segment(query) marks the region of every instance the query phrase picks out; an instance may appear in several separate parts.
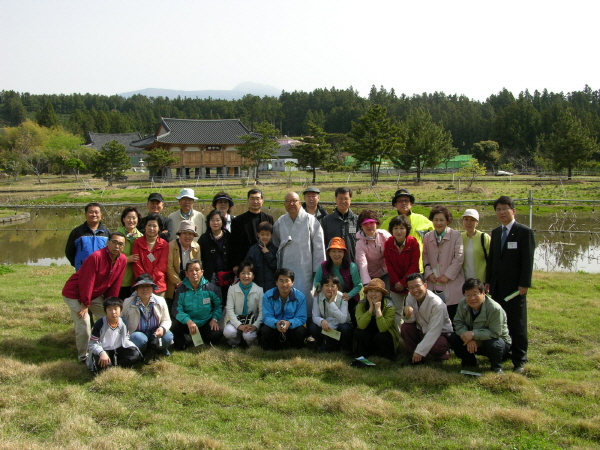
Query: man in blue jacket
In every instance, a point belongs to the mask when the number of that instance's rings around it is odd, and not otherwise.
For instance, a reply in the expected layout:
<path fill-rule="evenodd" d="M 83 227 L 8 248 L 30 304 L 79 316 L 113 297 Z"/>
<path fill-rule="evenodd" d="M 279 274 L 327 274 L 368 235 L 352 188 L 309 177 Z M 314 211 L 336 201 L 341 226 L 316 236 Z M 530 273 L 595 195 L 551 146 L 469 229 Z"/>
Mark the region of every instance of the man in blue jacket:
<path fill-rule="evenodd" d="M 259 343 L 264 350 L 278 350 L 286 348 L 302 348 L 308 330 L 304 326 L 307 320 L 307 314 L 306 299 L 303 293 L 293 287 L 295 274 L 290 269 L 282 268 L 275 271 L 276 281 L 276 287 L 264 293 L 262 304 L 263 316 L 263 323 L 259 330 Z"/>
<path fill-rule="evenodd" d="M 79 226 L 73 229 L 68 238 L 65 250 L 65 254 L 70 263 L 78 271 L 86 258 L 94 252 L 106 246 L 111 231 L 101 223 L 102 216 L 100 203 L 88 203 L 85 208 L 85 212 L 86 222 Z"/>

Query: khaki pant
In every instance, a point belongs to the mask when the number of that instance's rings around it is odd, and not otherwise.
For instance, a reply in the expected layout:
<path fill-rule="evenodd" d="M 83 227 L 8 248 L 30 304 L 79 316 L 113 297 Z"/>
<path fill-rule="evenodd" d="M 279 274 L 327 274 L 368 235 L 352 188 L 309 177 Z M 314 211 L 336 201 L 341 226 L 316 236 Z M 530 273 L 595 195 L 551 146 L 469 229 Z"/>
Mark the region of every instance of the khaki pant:
<path fill-rule="evenodd" d="M 75 328 L 75 337 L 78 355 L 78 360 L 83 361 L 86 359 L 88 352 L 87 350 L 91 334 L 90 318 L 88 313 L 82 320 L 78 315 L 82 305 L 79 301 L 80 300 L 67 298 L 63 296 L 63 299 L 69 308 L 71 313 Z M 89 309 L 94 316 L 95 320 L 105 316 L 105 312 L 103 306 L 104 296 L 100 296 L 92 300 Z"/>
<path fill-rule="evenodd" d="M 405 296 L 394 292 L 390 292 L 390 296 L 393 304 L 395 308 L 395 313 L 394 322 L 397 329 L 400 334 L 400 332 L 402 323 L 404 322 L 403 318 L 404 314 L 403 310 L 405 305 Z"/>

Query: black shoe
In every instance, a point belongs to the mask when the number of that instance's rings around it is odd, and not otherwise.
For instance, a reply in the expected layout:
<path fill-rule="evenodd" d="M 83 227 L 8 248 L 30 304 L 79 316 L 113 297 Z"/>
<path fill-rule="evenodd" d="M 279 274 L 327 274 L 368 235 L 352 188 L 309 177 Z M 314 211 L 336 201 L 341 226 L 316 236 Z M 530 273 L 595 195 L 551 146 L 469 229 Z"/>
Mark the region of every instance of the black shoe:
<path fill-rule="evenodd" d="M 479 368 L 479 364 L 477 360 L 475 358 L 474 360 L 468 361 L 463 360 L 461 363 L 461 368 L 467 370 L 471 369 L 475 369 Z"/>
<path fill-rule="evenodd" d="M 514 373 L 524 375 L 525 373 L 524 365 L 522 364 L 518 364 L 514 366 L 513 371 Z"/>
<path fill-rule="evenodd" d="M 504 375 L 504 372 L 502 368 L 496 368 L 498 369 L 493 369 L 493 372 L 499 375 Z"/>

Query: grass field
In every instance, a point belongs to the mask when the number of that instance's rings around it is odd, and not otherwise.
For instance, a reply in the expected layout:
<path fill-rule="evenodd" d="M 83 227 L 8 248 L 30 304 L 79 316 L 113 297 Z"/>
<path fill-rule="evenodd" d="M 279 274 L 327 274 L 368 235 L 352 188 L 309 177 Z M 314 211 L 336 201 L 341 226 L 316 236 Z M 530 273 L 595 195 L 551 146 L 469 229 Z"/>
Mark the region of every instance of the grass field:
<path fill-rule="evenodd" d="M 600 449 L 600 315 L 600 275 L 536 272 L 529 298 L 530 359 L 525 377 L 508 372 L 503 377 L 487 372 L 479 379 L 460 376 L 460 363 L 454 356 L 442 367 L 401 368 L 401 363 L 373 358 L 377 365 L 374 369 L 354 369 L 342 354 L 324 355 L 306 350 L 266 353 L 256 348 L 247 350 L 222 347 L 179 352 L 155 364 L 130 370 L 115 369 L 94 378 L 76 359 L 73 326 L 59 292 L 72 271 L 71 267 L 0 266 L 0 449 L 265 449 L 369 449 L 373 448 L 434 449 Z"/>

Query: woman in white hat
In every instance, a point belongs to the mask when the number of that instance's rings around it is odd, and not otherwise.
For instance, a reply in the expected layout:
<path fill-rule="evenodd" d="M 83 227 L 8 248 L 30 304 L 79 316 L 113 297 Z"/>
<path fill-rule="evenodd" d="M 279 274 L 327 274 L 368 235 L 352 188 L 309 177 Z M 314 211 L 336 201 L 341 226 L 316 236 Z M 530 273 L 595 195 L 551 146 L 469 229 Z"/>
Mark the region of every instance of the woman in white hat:
<path fill-rule="evenodd" d="M 465 279 L 474 278 L 481 280 L 485 280 L 486 276 L 487 256 L 489 253 L 491 238 L 488 234 L 480 231 L 476 229 L 479 222 L 479 212 L 475 209 L 467 209 L 462 216 L 462 223 L 464 230 L 461 234 L 463 239 L 464 257 L 463 267 Z"/>
<path fill-rule="evenodd" d="M 185 268 L 188 262 L 193 259 L 200 259 L 200 249 L 199 244 L 193 239 L 199 236 L 195 229 L 195 225 L 190 221 L 185 220 L 181 222 L 179 229 L 176 234 L 178 238 L 169 243 L 169 253 L 167 267 L 167 289 L 165 297 L 170 311 L 175 290 L 181 283 L 185 277 Z"/>

